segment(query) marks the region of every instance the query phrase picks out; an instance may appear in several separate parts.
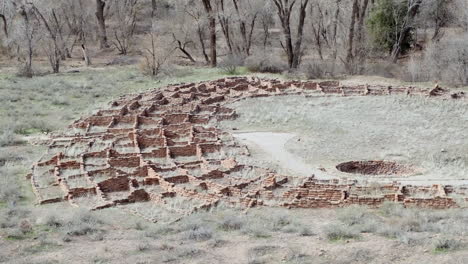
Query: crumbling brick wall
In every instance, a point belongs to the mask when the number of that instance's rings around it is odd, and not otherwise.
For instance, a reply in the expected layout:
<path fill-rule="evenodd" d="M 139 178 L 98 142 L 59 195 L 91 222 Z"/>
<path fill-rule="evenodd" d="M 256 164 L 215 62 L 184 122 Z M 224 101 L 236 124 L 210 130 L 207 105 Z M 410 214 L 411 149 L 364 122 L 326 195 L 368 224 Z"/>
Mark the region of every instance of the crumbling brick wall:
<path fill-rule="evenodd" d="M 319 208 L 340 207 L 357 204 L 377 207 L 387 200 L 410 206 L 437 208 L 448 208 L 460 206 L 449 195 L 456 194 L 467 197 L 467 186 L 402 186 L 397 183 L 379 186 L 382 195 L 366 196 L 366 187 L 355 183 L 344 183 L 337 179 L 326 181 L 311 178 L 300 184 L 293 184 L 294 175 L 282 176 L 262 168 L 238 164 L 235 157 L 228 153 L 248 154 L 244 146 L 240 146 L 227 131 L 219 130 L 216 125 L 217 121 L 236 118 L 236 112 L 225 105 L 246 98 L 292 94 L 307 96 L 385 96 L 391 94 L 418 96 L 432 96 L 453 100 L 465 100 L 464 96 L 454 96 L 447 90 L 420 89 L 412 87 L 362 86 L 343 86 L 337 81 L 322 82 L 269 80 L 247 77 L 235 77 L 200 83 L 178 84 L 137 95 L 124 96 L 111 103 L 108 109 L 100 110 L 94 115 L 78 120 L 72 124 L 73 133 L 57 136 L 49 147 L 49 154 L 34 165 L 31 180 L 34 192 L 40 203 L 60 202 L 67 199 L 79 206 L 81 200 L 89 196 L 94 196 L 92 209 L 99 209 L 117 205 L 123 206 L 128 203 L 147 202 L 163 206 L 170 199 L 184 197 L 194 204 L 192 210 L 206 209 L 223 202 L 239 206 L 283 206 L 291 208 Z M 71 190 L 66 183 L 76 177 L 86 178 L 86 183 L 94 187 L 76 186 Z M 72 156 L 66 156 L 67 150 L 76 146 L 79 151 Z M 246 178 L 239 176 L 254 170 L 254 177 Z M 427 198 L 417 198 L 422 194 Z"/>

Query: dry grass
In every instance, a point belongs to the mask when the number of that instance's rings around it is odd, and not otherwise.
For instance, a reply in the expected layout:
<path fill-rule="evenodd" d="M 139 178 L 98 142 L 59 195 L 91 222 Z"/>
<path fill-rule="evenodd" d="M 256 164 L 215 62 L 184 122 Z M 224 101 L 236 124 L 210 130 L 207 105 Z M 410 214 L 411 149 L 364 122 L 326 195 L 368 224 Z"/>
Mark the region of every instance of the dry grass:
<path fill-rule="evenodd" d="M 302 96 L 278 96 L 243 100 L 232 104 L 239 117 L 235 120 L 222 122 L 221 127 L 228 129 L 236 128 L 240 131 L 259 131 L 292 133 L 297 136 L 285 146 L 291 153 L 303 159 L 306 163 L 332 171 L 339 162 L 358 160 L 389 160 L 416 166 L 421 174 L 418 180 L 431 179 L 465 179 L 468 174 L 468 155 L 465 150 L 468 146 L 468 141 L 463 140 L 468 127 L 466 120 L 468 113 L 467 103 L 463 101 L 436 100 L 419 97 L 390 96 L 376 97 L 348 97 L 306 98 Z"/>
<path fill-rule="evenodd" d="M 222 77 L 218 69 L 193 70 L 186 75 L 154 81 L 139 74 L 136 69 L 112 68 L 102 72 L 97 70 L 37 77 L 32 80 L 0 75 L 0 143 L 0 237 L 0 263 L 64 263 L 63 255 L 71 263 L 181 263 L 198 262 L 211 263 L 228 262 L 232 258 L 240 258 L 241 263 L 275 263 L 282 259 L 286 263 L 339 263 L 336 259 L 314 252 L 315 247 L 330 250 L 330 255 L 340 255 L 357 263 L 378 263 L 379 258 L 373 255 L 365 260 L 366 250 L 355 253 L 342 250 L 342 244 L 327 242 L 325 228 L 330 219 L 338 221 L 337 225 L 348 229 L 341 233 L 334 231 L 337 237 L 344 237 L 350 233 L 366 242 L 370 239 L 389 244 L 387 248 L 396 243 L 413 246 L 421 252 L 426 249 L 449 254 L 461 252 L 465 244 L 455 247 L 452 241 L 458 241 L 468 234 L 468 214 L 462 210 L 449 210 L 438 212 L 405 209 L 387 206 L 378 211 L 360 208 L 335 212 L 331 210 L 289 210 L 277 208 L 255 208 L 246 212 L 230 208 L 220 208 L 204 213 L 193 214 L 174 223 L 179 217 L 173 211 L 185 201 L 163 207 L 147 205 L 147 214 L 157 219 L 168 220 L 153 224 L 133 217 L 117 208 L 94 212 L 83 211 L 70 207 L 67 203 L 34 207 L 30 184 L 25 178 L 30 165 L 43 153 L 43 148 L 15 143 L 25 135 L 61 129 L 83 114 L 91 112 L 118 95 L 155 88 L 170 82 L 192 81 Z M 443 233 L 448 237 L 446 242 L 436 243 L 434 238 Z M 386 233 L 379 228 L 375 229 L 369 228 L 376 225 L 389 228 Z M 442 107 L 442 113 L 461 111 Z M 433 260 L 432 253 L 421 253 L 427 259 Z M 437 254 L 436 259 L 443 259 L 445 254 Z M 405 230 L 396 235 L 395 229 Z M 276 251 L 269 251 L 267 247 L 273 247 Z M 12 125 L 6 130 L 4 124 Z M 425 243 L 414 243 L 415 239 Z M 274 118 L 274 112 L 269 117 Z M 444 163 L 444 157 L 439 158 Z"/>

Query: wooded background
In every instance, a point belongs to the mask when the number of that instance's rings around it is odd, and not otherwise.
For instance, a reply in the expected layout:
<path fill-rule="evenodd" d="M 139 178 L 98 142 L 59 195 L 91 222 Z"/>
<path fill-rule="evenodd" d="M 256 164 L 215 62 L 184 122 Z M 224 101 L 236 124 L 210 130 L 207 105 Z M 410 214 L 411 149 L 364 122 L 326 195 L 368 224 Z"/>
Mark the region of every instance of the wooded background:
<path fill-rule="evenodd" d="M 301 72 L 309 78 L 330 78 L 343 74 L 380 75 L 414 81 L 443 81 L 456 85 L 468 85 L 468 1 L 464 0 L 170 0 L 0 0 L 0 48 L 3 60 L 14 61 L 20 75 L 31 77 L 35 74 L 34 61 L 38 58 L 47 58 L 52 73 L 58 73 L 67 60 L 74 58 L 82 59 L 85 65 L 90 66 L 98 56 L 120 55 L 140 57 L 143 71 L 154 76 L 158 75 L 166 64 L 220 67 L 232 70 L 244 64 L 250 71 L 273 72 Z"/>

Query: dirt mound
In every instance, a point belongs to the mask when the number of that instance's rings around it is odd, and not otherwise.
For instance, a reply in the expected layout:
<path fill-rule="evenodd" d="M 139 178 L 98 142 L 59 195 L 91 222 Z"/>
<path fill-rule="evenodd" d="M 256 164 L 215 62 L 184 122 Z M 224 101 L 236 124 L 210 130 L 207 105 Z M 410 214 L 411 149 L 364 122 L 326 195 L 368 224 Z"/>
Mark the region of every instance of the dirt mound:
<path fill-rule="evenodd" d="M 137 95 L 125 96 L 111 103 L 109 108 L 75 122 L 67 133 L 53 139 L 48 151 L 38 163 L 34 165 L 31 177 L 32 185 L 40 204 L 67 201 L 74 205 L 95 209 L 118 206 L 151 220 L 158 219 L 164 215 L 162 209 L 183 215 L 197 210 L 209 208 L 221 202 L 226 204 L 249 207 L 259 205 L 314 208 L 319 207 L 334 207 L 352 204 L 362 204 L 377 206 L 387 200 L 413 205 L 442 208 L 457 206 L 451 198 L 440 197 L 440 189 L 455 192 L 452 188 L 420 189 L 411 187 L 411 191 L 403 193 L 400 185 L 382 186 L 382 196 L 372 197 L 359 196 L 365 186 L 358 187 L 353 183 L 341 183 L 337 180 L 321 181 L 311 178 L 300 181 L 292 180 L 295 176 L 283 176 L 264 168 L 238 164 L 236 157 L 248 154 L 248 149 L 236 143 L 231 134 L 218 128 L 216 124 L 221 120 L 237 118 L 235 111 L 224 106 L 237 100 L 254 97 L 292 95 L 317 96 L 359 96 L 404 94 L 428 96 L 430 90 L 417 88 L 368 86 L 345 87 L 336 82 L 325 82 L 321 83 L 297 81 L 264 80 L 256 78 L 227 78 L 203 83 L 179 84 Z M 433 194 L 431 199 L 412 198 L 420 191 Z M 143 206 L 129 206 L 136 203 L 143 203 Z"/>
<path fill-rule="evenodd" d="M 409 167 L 390 161 L 352 161 L 348 162 L 342 163 L 335 167 L 340 171 L 348 173 L 370 175 L 402 175 L 412 173 L 413 169 Z"/>

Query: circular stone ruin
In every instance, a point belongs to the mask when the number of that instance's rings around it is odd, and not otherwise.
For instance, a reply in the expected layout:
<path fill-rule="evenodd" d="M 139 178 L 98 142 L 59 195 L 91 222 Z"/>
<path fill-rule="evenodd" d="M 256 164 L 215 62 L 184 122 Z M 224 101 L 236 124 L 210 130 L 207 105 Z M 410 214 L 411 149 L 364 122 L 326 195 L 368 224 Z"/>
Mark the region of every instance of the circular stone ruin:
<path fill-rule="evenodd" d="M 351 162 L 346 162 L 338 164 L 336 167 L 339 171 L 347 173 L 369 175 L 401 175 L 408 174 L 414 172 L 412 168 L 402 165 L 392 161 L 349 161 Z"/>
<path fill-rule="evenodd" d="M 267 80 L 248 77 L 237 77 L 199 83 L 177 84 L 140 94 L 124 96 L 111 103 L 108 108 L 74 122 L 66 132 L 53 137 L 47 152 L 33 167 L 30 179 L 39 204 L 67 201 L 73 205 L 94 210 L 112 207 L 118 207 L 152 221 L 172 221 L 197 210 L 208 209 L 221 203 L 232 206 L 248 207 L 257 206 L 281 206 L 291 208 L 324 208 L 341 207 L 355 204 L 378 206 L 384 202 L 391 201 L 410 206 L 445 208 L 461 206 L 454 197 L 467 197 L 466 188 L 437 184 L 418 186 L 390 183 L 379 185 L 380 194 L 375 194 L 376 186 L 368 187 L 352 180 L 344 180 L 337 177 L 325 180 L 313 176 L 282 175 L 266 167 L 243 163 L 241 157 L 249 156 L 249 149 L 234 138 L 232 134 L 218 126 L 220 121 L 237 119 L 238 115 L 229 105 L 235 102 L 249 98 L 292 95 L 307 97 L 365 97 L 393 95 L 435 97 L 439 100 L 466 100 L 460 93 L 456 97 L 448 90 L 421 89 L 409 87 L 357 86 L 347 87 L 335 81 L 324 82 Z M 372 188 L 373 196 L 369 196 L 368 188 Z M 380 172 L 381 168 L 372 172 Z"/>

